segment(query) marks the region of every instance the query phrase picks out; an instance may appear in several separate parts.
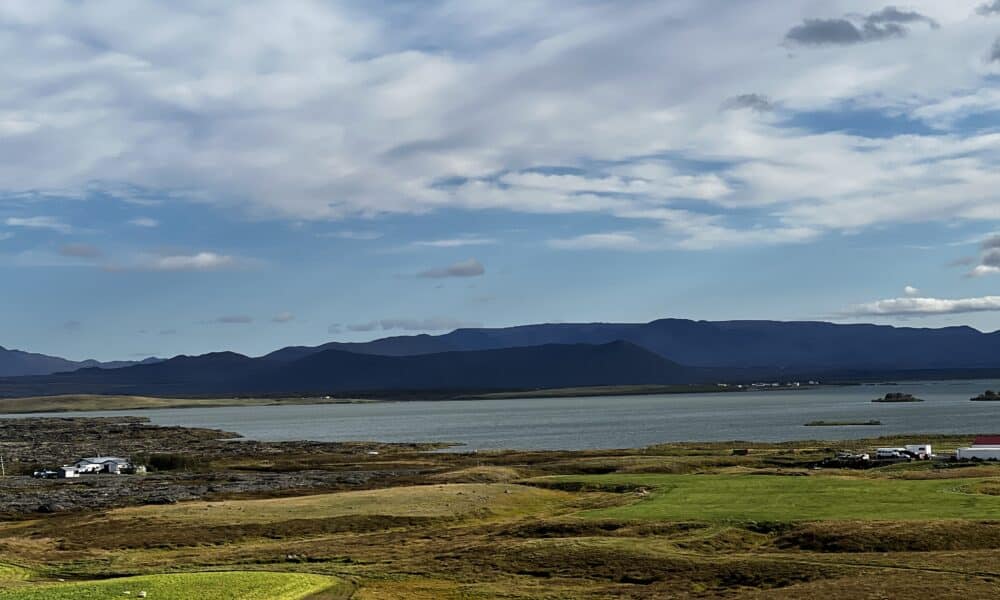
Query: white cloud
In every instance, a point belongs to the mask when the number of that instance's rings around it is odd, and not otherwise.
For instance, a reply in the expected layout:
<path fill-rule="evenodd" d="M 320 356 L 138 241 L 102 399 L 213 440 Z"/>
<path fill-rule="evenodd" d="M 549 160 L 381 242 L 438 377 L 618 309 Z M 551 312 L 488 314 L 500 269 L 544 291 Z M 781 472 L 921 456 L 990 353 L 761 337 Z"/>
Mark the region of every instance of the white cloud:
<path fill-rule="evenodd" d="M 132 226 L 147 228 L 154 228 L 159 226 L 159 221 L 155 219 L 148 217 L 140 217 L 132 219 L 128 222 Z"/>
<path fill-rule="evenodd" d="M 624 232 L 608 232 L 582 235 L 571 238 L 549 240 L 548 244 L 553 248 L 571 250 L 611 249 L 616 250 L 640 250 L 646 248 L 634 235 Z"/>
<path fill-rule="evenodd" d="M 908 285 L 904 287 L 904 294 L 909 297 L 915 297 L 919 295 L 920 291 L 918 288 Z"/>
<path fill-rule="evenodd" d="M 1000 267 L 996 266 L 988 265 L 976 265 L 970 273 L 971 276 L 976 277 L 988 275 L 1000 274 Z"/>
<path fill-rule="evenodd" d="M 956 299 L 947 299 L 912 297 L 886 299 L 859 305 L 844 312 L 843 316 L 929 316 L 966 313 L 1000 311 L 1000 296 L 987 296 L 983 297 Z"/>
<path fill-rule="evenodd" d="M 220 270 L 237 267 L 240 263 L 237 258 L 229 255 L 218 254 L 213 252 L 200 252 L 195 254 L 183 255 L 168 255 L 151 257 L 142 262 L 141 266 L 155 271 L 209 271 Z"/>
<path fill-rule="evenodd" d="M 279 323 L 287 323 L 292 321 L 295 319 L 295 315 L 289 312 L 281 312 L 272 317 L 272 322 Z"/>
<path fill-rule="evenodd" d="M 423 240 L 413 242 L 413 246 L 421 247 L 442 248 L 455 248 L 468 246 L 491 245 L 497 243 L 497 239 L 472 236 L 467 237 L 449 238 L 433 240 Z"/>
<path fill-rule="evenodd" d="M 63 234 L 68 234 L 73 232 L 73 228 L 56 217 L 48 216 L 34 216 L 30 217 L 12 217 L 6 218 L 4 222 L 7 226 L 32 229 L 38 229 L 54 231 Z"/>

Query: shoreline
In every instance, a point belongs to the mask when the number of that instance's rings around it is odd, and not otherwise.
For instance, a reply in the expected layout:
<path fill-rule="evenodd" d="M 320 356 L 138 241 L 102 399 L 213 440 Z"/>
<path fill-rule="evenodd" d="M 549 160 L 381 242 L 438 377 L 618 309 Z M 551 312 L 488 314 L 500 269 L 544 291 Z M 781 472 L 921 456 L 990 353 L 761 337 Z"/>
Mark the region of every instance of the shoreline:
<path fill-rule="evenodd" d="M 171 409 L 353 404 L 398 403 L 416 401 L 430 401 L 439 402 L 484 400 L 582 398 L 628 396 L 752 393 L 757 392 L 788 392 L 813 390 L 825 387 L 842 387 L 846 384 L 765 387 L 759 388 L 693 384 L 678 385 L 642 385 L 579 387 L 536 390 L 481 392 L 402 391 L 389 393 L 355 394 L 348 397 L 207 397 L 162 397 L 135 395 L 69 394 L 46 396 L 12 397 L 0 398 L 0 416 L 80 412 L 121 411 Z"/>
<path fill-rule="evenodd" d="M 172 409 L 218 408 L 334 404 L 360 404 L 382 402 L 377 400 L 354 398 L 167 398 L 140 396 L 63 395 L 0 399 L 0 418 L 6 415 L 23 415 L 113 411 L 138 411 Z"/>
<path fill-rule="evenodd" d="M 388 392 L 366 392 L 335 396 L 316 396 L 171 397 L 119 394 L 65 394 L 12 397 L 0 397 L 0 415 L 19 415 L 181 409 L 327 405 L 494 400 L 583 398 L 677 395 L 724 395 L 743 393 L 753 396 L 762 393 L 785 392 L 801 392 L 853 387 L 862 388 L 945 382 L 939 379 L 902 382 L 886 381 L 873 382 L 857 381 L 852 382 L 836 381 L 810 385 L 696 384 L 601 386 L 499 391 L 483 390 L 404 390 Z M 880 398 L 871 402 L 888 402 Z"/>

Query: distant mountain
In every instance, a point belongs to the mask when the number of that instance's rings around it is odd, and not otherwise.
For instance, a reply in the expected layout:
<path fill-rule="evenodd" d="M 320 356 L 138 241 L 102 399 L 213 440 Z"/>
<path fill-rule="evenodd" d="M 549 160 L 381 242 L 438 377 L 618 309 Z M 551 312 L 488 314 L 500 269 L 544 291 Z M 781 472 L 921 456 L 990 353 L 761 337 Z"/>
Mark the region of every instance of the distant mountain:
<path fill-rule="evenodd" d="M 117 368 L 162 360 L 155 358 L 149 358 L 139 362 L 133 361 L 119 361 L 103 363 L 95 360 L 73 361 L 63 358 L 5 348 L 0 345 L 0 377 L 35 375 L 42 375 L 91 367 L 106 369 Z"/>
<path fill-rule="evenodd" d="M 812 322 L 737 321 L 716 322 L 665 319 L 643 324 L 544 324 L 492 329 L 461 329 L 442 335 L 395 336 L 363 343 L 333 342 L 315 347 L 287 347 L 258 358 L 228 352 L 150 360 L 143 364 L 78 362 L 15 351 L 1 350 L 0 396 L 70 393 L 105 393 L 189 396 L 269 394 L 309 394 L 435 390 L 487 391 L 604 385 L 771 381 L 792 380 L 858 381 L 1000 376 L 1000 333 L 983 333 L 968 327 L 928 329 Z"/>
<path fill-rule="evenodd" d="M 280 361 L 299 359 L 312 353 L 335 349 L 358 353 L 399 356 L 557 344 L 602 344 L 618 340 L 627 341 L 682 365 L 698 367 L 737 369 L 806 370 L 863 370 L 976 369 L 1000 367 L 1000 332 L 984 333 L 968 327 L 929 329 L 860 324 L 837 324 L 821 322 L 733 321 L 695 321 L 679 319 L 664 319 L 642 324 L 589 323 L 585 324 L 544 324 L 499 328 L 460 329 L 443 335 L 423 335 L 390 337 L 362 343 L 330 343 L 315 347 L 290 347 L 273 352 L 264 358 Z"/>
<path fill-rule="evenodd" d="M 610 385 L 687 383 L 698 379 L 697 373 L 632 344 L 618 341 L 600 345 L 576 344 L 555 344 L 498 349 L 399 356 L 366 355 L 330 349 L 298 359 L 252 380 L 250 387 L 267 391 L 295 390 L 305 392 L 333 390 L 500 390 Z"/>
<path fill-rule="evenodd" d="M 627 342 L 613 342 L 600 345 L 550 345 L 479 351 L 455 352 L 396 357 L 360 354 L 336 350 L 326 350 L 287 362 L 264 358 L 251 358 L 233 353 L 217 353 L 194 357 L 182 356 L 158 363 L 110 370 L 93 368 L 45 376 L 0 379 L 0 394 L 10 396 L 77 393 L 192 396 L 219 394 L 308 394 L 400 390 L 507 390 L 604 385 L 685 383 L 697 380 L 700 374 Z"/>

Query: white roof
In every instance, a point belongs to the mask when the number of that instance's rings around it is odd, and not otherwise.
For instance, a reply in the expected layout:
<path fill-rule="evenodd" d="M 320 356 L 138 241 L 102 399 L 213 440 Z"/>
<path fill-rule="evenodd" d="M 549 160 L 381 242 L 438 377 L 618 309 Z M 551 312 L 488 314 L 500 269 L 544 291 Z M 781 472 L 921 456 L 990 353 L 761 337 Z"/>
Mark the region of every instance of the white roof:
<path fill-rule="evenodd" d="M 95 464 L 101 464 L 109 462 L 128 463 L 128 459 L 117 457 L 85 457 L 87 458 L 82 458 L 77 462 L 80 463 L 85 462 Z"/>

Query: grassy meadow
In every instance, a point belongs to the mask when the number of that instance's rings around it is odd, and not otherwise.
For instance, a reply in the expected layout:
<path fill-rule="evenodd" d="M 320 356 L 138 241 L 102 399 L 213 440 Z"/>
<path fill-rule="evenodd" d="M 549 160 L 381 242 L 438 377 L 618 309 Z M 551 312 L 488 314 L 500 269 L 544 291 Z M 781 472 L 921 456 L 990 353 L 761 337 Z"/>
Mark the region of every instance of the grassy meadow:
<path fill-rule="evenodd" d="M 420 466 L 420 472 L 368 488 L 308 493 L 289 489 L 274 497 L 241 496 L 98 511 L 35 515 L 0 522 L 0 600 L 113 598 L 146 589 L 149 598 L 356 600 L 414 599 L 418 600 L 666 598 L 994 598 L 1000 582 L 1000 466 L 911 463 L 859 471 L 811 468 L 819 460 L 842 447 L 889 445 L 884 439 L 865 442 L 813 442 L 754 445 L 749 455 L 733 455 L 734 444 L 673 444 L 638 450 L 546 452 L 421 453 L 405 450 L 379 456 L 385 464 Z M 280 469 L 371 469 L 361 458 L 304 455 L 241 460 L 238 468 L 264 472 L 280 463 Z M 935 438 L 931 441 L 943 449 L 966 443 L 966 438 Z M 220 469 L 225 463 L 209 464 L 204 469 Z"/>
<path fill-rule="evenodd" d="M 583 512 L 583 517 L 634 520 L 758 521 L 785 522 L 825 520 L 1000 519 L 1000 496 L 977 493 L 977 487 L 992 480 L 963 478 L 919 480 L 818 476 L 792 476 L 745 474 L 701 475 L 616 474 L 578 477 L 566 476 L 543 480 L 548 482 L 581 484 L 594 487 L 631 487 L 648 489 L 648 495 L 626 505 Z"/>
<path fill-rule="evenodd" d="M 160 600 L 228 600 L 234 598 L 245 600 L 303 600 L 325 591 L 331 591 L 339 585 L 335 579 L 318 575 L 262 572 L 209 572 L 203 573 L 170 574 L 119 578 L 96 582 L 56 583 L 30 588 L 25 587 L 0 591 L 0 600 L 104 600 L 108 598 L 138 597 L 139 592 L 144 591 L 148 598 Z"/>

